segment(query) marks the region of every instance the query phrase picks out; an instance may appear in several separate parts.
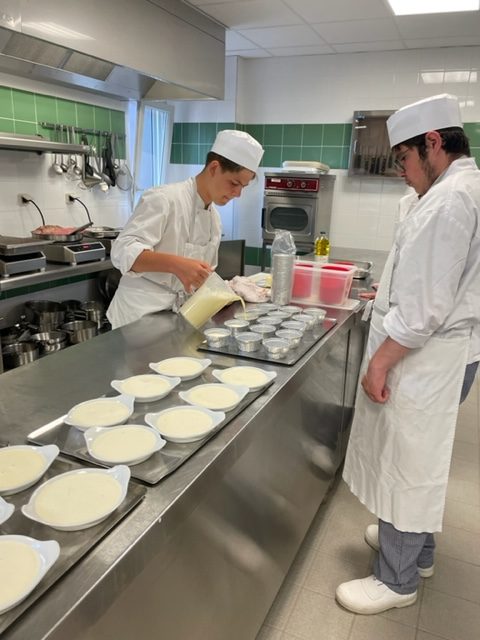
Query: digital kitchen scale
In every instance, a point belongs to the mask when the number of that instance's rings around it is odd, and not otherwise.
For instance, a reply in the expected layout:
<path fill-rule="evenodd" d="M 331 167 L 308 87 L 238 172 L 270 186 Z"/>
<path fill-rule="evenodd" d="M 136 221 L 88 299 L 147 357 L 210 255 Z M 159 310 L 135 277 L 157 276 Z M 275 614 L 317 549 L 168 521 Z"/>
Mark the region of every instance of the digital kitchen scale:
<path fill-rule="evenodd" d="M 51 242 L 30 238 L 7 236 L 0 235 L 0 276 L 5 278 L 14 275 L 21 274 L 32 271 L 44 271 L 46 267 L 46 259 L 43 250 Z"/>
<path fill-rule="evenodd" d="M 45 247 L 44 250 L 46 256 L 47 262 L 61 263 L 74 265 L 92 261 L 104 261 L 106 254 L 104 245 L 97 240 L 92 242 L 85 242 L 65 243 L 55 242 Z"/>

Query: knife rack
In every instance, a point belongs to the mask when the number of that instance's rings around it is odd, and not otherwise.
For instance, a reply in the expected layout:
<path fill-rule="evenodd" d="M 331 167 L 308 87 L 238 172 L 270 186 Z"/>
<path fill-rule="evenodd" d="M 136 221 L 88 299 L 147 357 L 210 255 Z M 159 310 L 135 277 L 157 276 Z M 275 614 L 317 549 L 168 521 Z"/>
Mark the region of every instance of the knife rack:
<path fill-rule="evenodd" d="M 349 162 L 349 176 L 364 176 L 398 178 L 398 174 L 394 167 L 394 157 L 391 151 L 386 124 L 388 118 L 395 111 L 354 111 Z"/>

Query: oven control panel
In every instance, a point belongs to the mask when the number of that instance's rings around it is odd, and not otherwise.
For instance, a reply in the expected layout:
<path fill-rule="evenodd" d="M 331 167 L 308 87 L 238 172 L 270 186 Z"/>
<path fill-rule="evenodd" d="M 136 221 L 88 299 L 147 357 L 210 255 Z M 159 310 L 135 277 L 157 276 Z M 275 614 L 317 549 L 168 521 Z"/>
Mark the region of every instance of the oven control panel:
<path fill-rule="evenodd" d="M 319 178 L 284 176 L 265 176 L 265 190 L 278 191 L 313 192 L 318 192 L 320 182 Z"/>

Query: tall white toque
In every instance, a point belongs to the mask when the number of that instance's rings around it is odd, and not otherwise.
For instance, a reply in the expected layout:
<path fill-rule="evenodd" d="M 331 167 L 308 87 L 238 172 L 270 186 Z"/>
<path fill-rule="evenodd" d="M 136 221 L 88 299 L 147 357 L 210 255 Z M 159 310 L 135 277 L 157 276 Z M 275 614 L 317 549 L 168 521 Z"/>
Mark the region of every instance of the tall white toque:
<path fill-rule="evenodd" d="M 387 127 L 391 148 L 414 137 L 428 132 L 449 127 L 463 127 L 458 100 L 456 96 L 448 94 L 440 94 L 419 101 L 401 108 L 389 117 L 387 121 Z"/>
<path fill-rule="evenodd" d="M 264 152 L 261 145 L 252 136 L 245 132 L 236 130 L 222 130 L 217 135 L 211 151 L 218 154 L 231 161 L 256 173 Z"/>

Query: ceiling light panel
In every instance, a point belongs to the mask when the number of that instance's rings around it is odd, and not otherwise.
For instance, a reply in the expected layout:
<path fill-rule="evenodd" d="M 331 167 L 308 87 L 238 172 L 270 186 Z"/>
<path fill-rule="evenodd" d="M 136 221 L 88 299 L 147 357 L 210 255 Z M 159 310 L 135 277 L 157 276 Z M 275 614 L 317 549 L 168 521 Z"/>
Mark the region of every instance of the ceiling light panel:
<path fill-rule="evenodd" d="M 387 0 L 395 15 L 407 15 L 430 14 L 449 13 L 469 11 L 478 11 L 480 8 L 480 0 Z"/>

